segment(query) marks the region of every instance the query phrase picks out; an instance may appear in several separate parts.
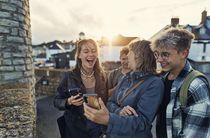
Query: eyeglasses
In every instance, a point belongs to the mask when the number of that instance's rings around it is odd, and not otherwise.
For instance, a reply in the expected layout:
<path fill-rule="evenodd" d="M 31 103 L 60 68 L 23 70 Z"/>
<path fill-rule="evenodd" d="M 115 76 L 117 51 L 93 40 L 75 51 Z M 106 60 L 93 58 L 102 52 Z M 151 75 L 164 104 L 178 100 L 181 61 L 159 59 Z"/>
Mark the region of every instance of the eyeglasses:
<path fill-rule="evenodd" d="M 154 51 L 154 55 L 156 59 L 157 59 L 161 56 L 162 59 L 167 60 L 171 54 L 168 52 L 162 52 Z"/>

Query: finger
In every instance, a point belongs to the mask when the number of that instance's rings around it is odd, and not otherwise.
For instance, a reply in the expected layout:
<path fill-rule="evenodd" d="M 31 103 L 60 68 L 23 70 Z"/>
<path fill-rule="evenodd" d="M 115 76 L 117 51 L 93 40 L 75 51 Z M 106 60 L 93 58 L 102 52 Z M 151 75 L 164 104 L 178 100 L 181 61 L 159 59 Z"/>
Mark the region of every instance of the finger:
<path fill-rule="evenodd" d="M 79 98 L 77 99 L 74 100 L 75 103 L 83 101 L 83 98 Z"/>
<path fill-rule="evenodd" d="M 78 94 L 74 96 L 74 99 L 76 99 L 80 97 L 80 94 Z"/>
<path fill-rule="evenodd" d="M 85 115 L 87 119 L 91 120 L 91 116 L 86 112 L 83 114 Z"/>
<path fill-rule="evenodd" d="M 138 114 L 136 112 L 132 107 L 128 106 L 127 108 L 131 113 L 132 114 L 136 116 L 138 116 Z"/>
<path fill-rule="evenodd" d="M 92 108 L 85 103 L 83 103 L 85 111 L 86 112 L 89 114 L 93 114 L 97 112 L 97 110 L 93 108 Z"/>
<path fill-rule="evenodd" d="M 122 113 L 123 116 L 127 116 L 127 114 L 124 110 Z"/>
<path fill-rule="evenodd" d="M 125 109 L 125 113 L 128 115 L 132 115 L 132 112 L 127 108 Z"/>
<path fill-rule="evenodd" d="M 103 109 L 107 109 L 104 103 L 100 97 L 99 100 L 99 104 L 102 110 Z"/>

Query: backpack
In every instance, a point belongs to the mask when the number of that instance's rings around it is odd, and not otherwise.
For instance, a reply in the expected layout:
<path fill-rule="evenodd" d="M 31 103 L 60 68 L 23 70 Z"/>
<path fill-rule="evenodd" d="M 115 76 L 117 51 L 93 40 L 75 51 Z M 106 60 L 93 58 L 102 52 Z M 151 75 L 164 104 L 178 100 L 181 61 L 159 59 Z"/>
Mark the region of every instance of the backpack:
<path fill-rule="evenodd" d="M 185 108 L 187 103 L 187 96 L 189 87 L 191 83 L 195 78 L 199 77 L 203 77 L 208 83 L 208 80 L 204 74 L 198 71 L 193 69 L 187 76 L 184 80 L 182 85 L 180 89 L 179 98 L 181 106 L 181 108 Z M 210 84 L 208 86 L 210 89 Z"/>

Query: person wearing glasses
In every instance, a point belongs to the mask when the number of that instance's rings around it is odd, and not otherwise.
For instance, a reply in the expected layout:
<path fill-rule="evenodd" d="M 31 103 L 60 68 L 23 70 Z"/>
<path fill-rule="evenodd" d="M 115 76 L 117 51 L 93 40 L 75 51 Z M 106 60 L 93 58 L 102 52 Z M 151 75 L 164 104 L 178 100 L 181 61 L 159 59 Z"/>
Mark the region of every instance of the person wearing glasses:
<path fill-rule="evenodd" d="M 108 138 L 152 138 L 151 127 L 156 114 L 162 99 L 163 94 L 164 90 L 164 86 L 163 82 L 161 78 L 156 76 L 156 60 L 150 46 L 150 41 L 144 40 L 137 40 L 130 43 L 129 46 L 128 61 L 128 65 L 132 71 L 126 74 L 122 79 L 112 95 L 109 99 L 107 103 L 108 110 L 100 98 L 99 103 L 102 109 L 96 110 L 84 104 L 85 114 L 86 117 L 94 122 L 108 126 L 106 131 Z"/>
<path fill-rule="evenodd" d="M 165 88 L 164 97 L 161 104 L 157 117 L 156 126 L 157 138 L 205 138 L 210 137 L 210 94 L 208 86 L 208 82 L 204 78 L 200 77 L 193 80 L 188 89 L 187 105 L 186 108 L 181 108 L 179 93 L 184 80 L 189 72 L 191 72 L 192 68 L 188 60 L 187 59 L 191 45 L 192 39 L 194 38 L 193 34 L 184 29 L 174 29 L 174 28 L 165 31 L 156 38 L 153 42 L 153 48 L 156 59 L 161 65 L 163 71 L 167 72 L 164 77 L 165 82 Z"/>

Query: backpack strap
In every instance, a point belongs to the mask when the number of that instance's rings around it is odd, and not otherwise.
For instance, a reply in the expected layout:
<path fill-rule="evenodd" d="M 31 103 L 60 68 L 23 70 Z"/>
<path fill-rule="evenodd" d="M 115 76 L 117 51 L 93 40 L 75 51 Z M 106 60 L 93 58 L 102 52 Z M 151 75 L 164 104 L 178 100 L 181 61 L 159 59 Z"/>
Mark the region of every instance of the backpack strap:
<path fill-rule="evenodd" d="M 188 90 L 191 83 L 194 79 L 198 77 L 202 77 L 206 79 L 207 81 L 207 79 L 204 74 L 198 71 L 193 69 L 186 77 L 184 80 L 182 85 L 180 89 L 179 97 L 181 106 L 181 108 L 185 108 L 187 104 L 187 102 Z"/>

